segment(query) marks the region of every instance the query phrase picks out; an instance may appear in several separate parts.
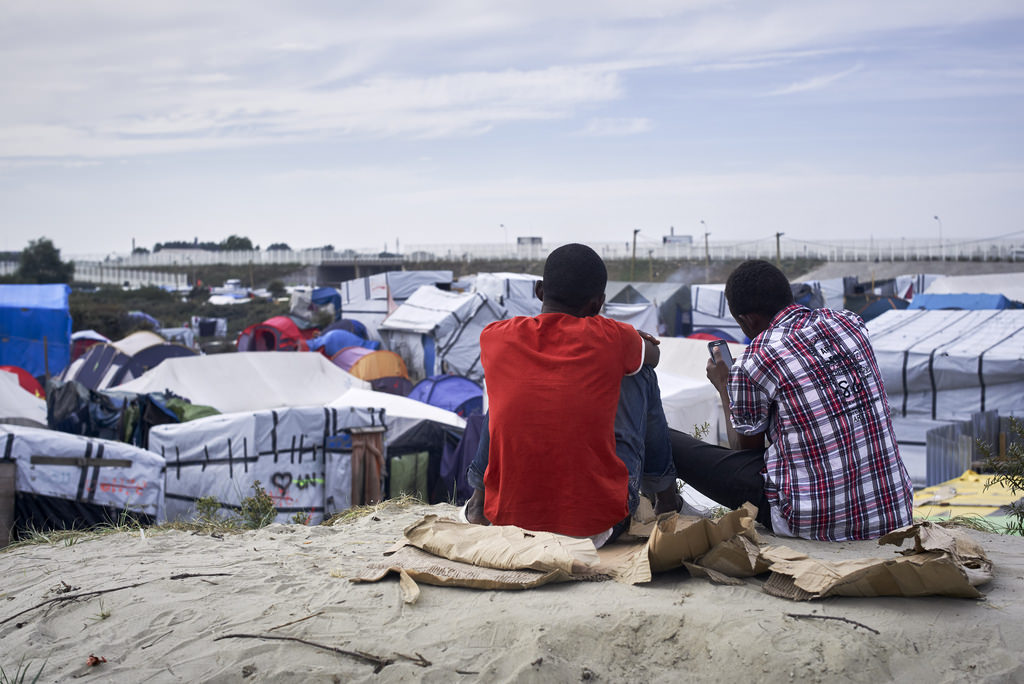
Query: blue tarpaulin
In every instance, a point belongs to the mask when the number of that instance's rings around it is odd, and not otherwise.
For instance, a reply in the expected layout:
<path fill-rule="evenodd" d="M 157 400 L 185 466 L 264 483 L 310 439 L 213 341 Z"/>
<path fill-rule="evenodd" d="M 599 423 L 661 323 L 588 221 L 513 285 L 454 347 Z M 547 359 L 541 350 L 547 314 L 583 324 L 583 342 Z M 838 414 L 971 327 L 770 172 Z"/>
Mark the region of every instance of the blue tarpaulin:
<path fill-rule="evenodd" d="M 0 285 L 0 365 L 10 365 L 22 367 L 34 376 L 43 376 L 47 371 L 52 375 L 57 374 L 69 363 L 70 353 L 71 318 L 69 312 L 69 300 L 70 286 L 63 284 L 44 284 L 40 285 Z"/>
<path fill-rule="evenodd" d="M 1000 294 L 975 293 L 953 294 L 935 293 L 937 294 L 918 294 L 914 296 L 909 305 L 908 309 L 949 310 L 998 310 L 1018 308 L 1013 301 Z"/>

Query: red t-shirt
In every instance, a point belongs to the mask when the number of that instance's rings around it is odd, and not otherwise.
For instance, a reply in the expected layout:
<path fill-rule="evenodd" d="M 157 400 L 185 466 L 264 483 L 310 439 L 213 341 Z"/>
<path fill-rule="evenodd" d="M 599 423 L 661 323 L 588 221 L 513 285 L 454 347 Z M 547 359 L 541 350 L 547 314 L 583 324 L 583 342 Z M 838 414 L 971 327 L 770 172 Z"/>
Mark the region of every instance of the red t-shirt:
<path fill-rule="evenodd" d="M 599 316 L 582 318 L 560 313 L 546 313 L 533 317 L 517 317 L 488 325 L 480 336 L 481 359 L 488 393 L 490 442 L 489 461 L 485 474 L 485 515 L 493 523 L 576 536 L 590 536 L 608 529 L 628 515 L 628 470 L 615 452 L 614 421 L 623 376 L 637 372 L 643 363 L 643 340 L 632 326 Z"/>

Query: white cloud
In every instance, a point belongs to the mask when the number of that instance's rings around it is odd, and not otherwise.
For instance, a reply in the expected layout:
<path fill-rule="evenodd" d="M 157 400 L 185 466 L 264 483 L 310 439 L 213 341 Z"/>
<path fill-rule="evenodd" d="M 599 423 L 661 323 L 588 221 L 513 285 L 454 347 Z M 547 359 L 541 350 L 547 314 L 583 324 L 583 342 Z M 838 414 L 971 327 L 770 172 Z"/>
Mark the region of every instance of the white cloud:
<path fill-rule="evenodd" d="M 649 132 L 654 128 L 651 119 L 638 117 L 630 117 L 626 118 L 599 118 L 590 120 L 579 134 L 598 137 L 613 136 L 624 136 L 635 135 Z"/>
<path fill-rule="evenodd" d="M 766 93 L 771 96 L 777 96 L 819 90 L 825 88 L 838 81 L 863 69 L 863 64 L 859 64 L 845 70 L 835 73 L 818 76 L 796 82 L 782 88 Z"/>

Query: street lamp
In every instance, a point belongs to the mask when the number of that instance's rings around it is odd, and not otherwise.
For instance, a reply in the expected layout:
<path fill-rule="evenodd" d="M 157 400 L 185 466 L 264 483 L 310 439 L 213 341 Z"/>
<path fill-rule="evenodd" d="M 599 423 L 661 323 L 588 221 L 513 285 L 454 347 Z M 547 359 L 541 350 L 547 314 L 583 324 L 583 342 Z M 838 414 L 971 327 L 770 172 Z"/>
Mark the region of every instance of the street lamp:
<path fill-rule="evenodd" d="M 709 269 L 710 255 L 708 238 L 710 234 L 707 230 L 706 224 L 704 220 L 700 220 L 700 224 L 705 228 L 704 236 L 705 246 L 705 282 L 710 282 Z"/>
<path fill-rule="evenodd" d="M 943 229 L 943 225 L 941 220 L 939 216 L 935 215 L 932 217 L 938 222 L 939 230 L 939 237 L 940 257 L 942 261 L 945 261 L 943 240 L 942 235 Z"/>
<path fill-rule="evenodd" d="M 631 269 L 631 281 L 635 281 L 635 269 L 636 247 L 637 234 L 640 232 L 640 229 L 634 229 L 633 232 L 632 246 Z"/>
<path fill-rule="evenodd" d="M 781 257 L 780 238 L 785 234 L 782 232 L 776 232 L 775 236 L 776 238 L 776 263 L 777 267 L 781 269 Z"/>

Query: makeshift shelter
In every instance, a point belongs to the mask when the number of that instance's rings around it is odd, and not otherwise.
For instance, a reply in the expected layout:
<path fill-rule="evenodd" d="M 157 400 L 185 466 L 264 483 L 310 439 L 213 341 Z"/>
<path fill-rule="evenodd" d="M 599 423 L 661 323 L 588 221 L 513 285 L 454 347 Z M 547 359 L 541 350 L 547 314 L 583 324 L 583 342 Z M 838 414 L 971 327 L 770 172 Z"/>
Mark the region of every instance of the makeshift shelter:
<path fill-rule="evenodd" d="M 506 311 L 481 293 L 465 294 L 446 292 L 430 286 L 420 288 L 381 325 L 379 332 L 386 348 L 399 354 L 405 362 L 413 381 L 441 373 L 451 373 L 466 376 L 475 381 L 483 378 L 480 362 L 479 336 L 484 327 L 492 322 L 506 318 Z"/>
<path fill-rule="evenodd" d="M 905 310 L 887 312 L 867 324 L 892 411 L 897 417 L 922 416 L 935 420 L 966 420 L 976 411 L 997 410 L 1004 415 L 1020 415 L 1024 407 L 1024 310 L 953 311 L 949 310 Z"/>
<path fill-rule="evenodd" d="M 1021 308 L 1002 294 L 916 294 L 910 302 L 907 308 L 911 309 L 950 310 L 996 310 Z"/>
<path fill-rule="evenodd" d="M 539 276 L 529 274 L 509 273 L 480 273 L 475 276 L 470 291 L 481 293 L 505 309 L 508 317 L 521 316 L 537 316 L 541 311 L 542 302 L 536 297 L 535 284 L 543 278 Z"/>
<path fill-rule="evenodd" d="M 692 284 L 691 288 L 692 332 L 701 332 L 705 329 L 713 329 L 722 333 L 721 338 L 733 341 L 741 341 L 746 338 L 739 325 L 731 315 L 724 292 L 725 284 Z"/>
<path fill-rule="evenodd" d="M 391 311 L 410 297 L 422 286 L 449 287 L 452 281 L 452 270 L 411 270 L 409 271 L 389 271 L 342 282 L 339 287 L 342 311 L 346 318 L 358 321 L 365 326 L 367 339 L 375 339 L 379 328 Z"/>
<path fill-rule="evenodd" d="M 9 423 L 27 425 L 38 427 L 46 427 L 47 423 L 46 401 L 42 398 L 24 390 L 15 374 L 7 372 L 0 372 L 0 423 Z"/>
<path fill-rule="evenodd" d="M 992 274 L 956 276 L 945 276 L 936 278 L 926 287 L 925 294 L 955 294 L 966 293 L 1001 294 L 1014 301 L 1024 302 L 1024 273 L 994 273 Z"/>
<path fill-rule="evenodd" d="M 135 334 L 113 344 L 98 344 L 89 348 L 83 356 L 72 363 L 60 377 L 60 381 L 75 381 L 90 389 L 96 390 L 114 387 L 137 378 L 171 358 L 195 356 L 198 352 L 180 344 L 164 342 L 160 336 L 148 332 Z M 159 342 L 146 346 L 142 345 L 155 340 Z M 138 337 L 143 334 L 150 337 Z"/>
<path fill-rule="evenodd" d="M 337 352 L 331 359 L 333 363 L 356 377 L 366 381 L 370 381 L 381 378 L 408 378 L 408 372 L 404 362 L 399 355 L 391 351 L 370 349 L 363 347 L 347 347 Z"/>
<path fill-rule="evenodd" d="M 363 347 L 369 350 L 380 349 L 380 344 L 377 340 L 369 341 L 349 331 L 337 329 L 325 332 L 309 341 L 308 346 L 310 351 L 320 351 L 330 359 L 343 349 L 353 347 Z"/>
<path fill-rule="evenodd" d="M 382 411 L 364 408 L 294 407 L 214 416 L 186 423 L 153 427 L 149 436 L 149 449 L 166 459 L 166 518 L 172 520 L 194 517 L 196 499 L 213 496 L 223 509 L 238 511 L 244 498 L 252 495 L 257 480 L 274 501 L 277 522 L 289 522 L 298 514 L 309 524 L 316 524 L 336 512 L 381 500 L 381 481 L 384 464 L 382 435 L 384 431 Z"/>
<path fill-rule="evenodd" d="M 208 317 L 192 316 L 190 320 L 190 325 L 197 337 L 216 337 L 223 338 L 227 336 L 227 318 L 223 317 Z"/>
<path fill-rule="evenodd" d="M 45 390 L 38 380 L 24 369 L 16 366 L 6 365 L 0 365 L 0 370 L 16 377 L 19 385 L 22 389 L 36 397 L 45 399 Z"/>
<path fill-rule="evenodd" d="M 112 341 L 105 336 L 93 330 L 76 331 L 71 334 L 71 350 L 70 363 L 84 355 L 85 351 L 95 344 L 102 343 L 109 343 Z"/>
<path fill-rule="evenodd" d="M 333 322 L 323 330 L 323 334 L 335 330 L 344 330 L 353 333 L 362 339 L 366 340 L 370 339 L 365 324 L 353 319 L 343 318 Z"/>
<path fill-rule="evenodd" d="M 289 406 L 324 406 L 351 387 L 369 388 L 369 384 L 343 371 L 320 354 L 299 354 L 283 352 L 257 354 L 222 354 L 171 359 L 137 379 L 119 386 L 118 390 L 143 394 L 169 391 L 196 404 L 211 406 L 224 413 L 259 410 Z"/>
<path fill-rule="evenodd" d="M 163 518 L 164 496 L 163 457 L 123 443 L 78 436 L 50 430 L 12 425 L 0 425 L 0 453 L 16 461 L 15 533 L 36 530 L 83 528 L 105 523 L 120 523 L 127 516 L 148 525 Z"/>
<path fill-rule="evenodd" d="M 451 411 L 464 418 L 475 413 L 483 413 L 483 391 L 477 383 L 466 377 L 442 374 L 426 378 L 415 385 L 407 398 Z"/>
<path fill-rule="evenodd" d="M 299 322 L 293 316 L 276 316 L 248 327 L 240 333 L 236 341 L 236 345 L 239 352 L 253 351 L 308 351 L 308 341 L 317 335 L 318 331 L 314 328 L 308 328 L 300 327 Z"/>
<path fill-rule="evenodd" d="M 908 305 L 907 301 L 894 296 L 850 295 L 845 298 L 845 308 L 850 311 L 859 315 L 865 322 L 872 320 L 889 311 L 906 309 Z"/>
<path fill-rule="evenodd" d="M 34 376 L 55 375 L 61 372 L 70 361 L 71 320 L 68 303 L 70 287 L 62 284 L 32 285 L 2 284 L 0 288 L 0 364 L 22 367 Z"/>
<path fill-rule="evenodd" d="M 686 336 L 692 331 L 691 307 L 691 290 L 688 284 L 676 282 L 633 282 L 609 281 L 605 290 L 607 304 L 649 304 L 655 308 L 657 320 L 653 327 L 638 328 L 661 336 Z"/>

